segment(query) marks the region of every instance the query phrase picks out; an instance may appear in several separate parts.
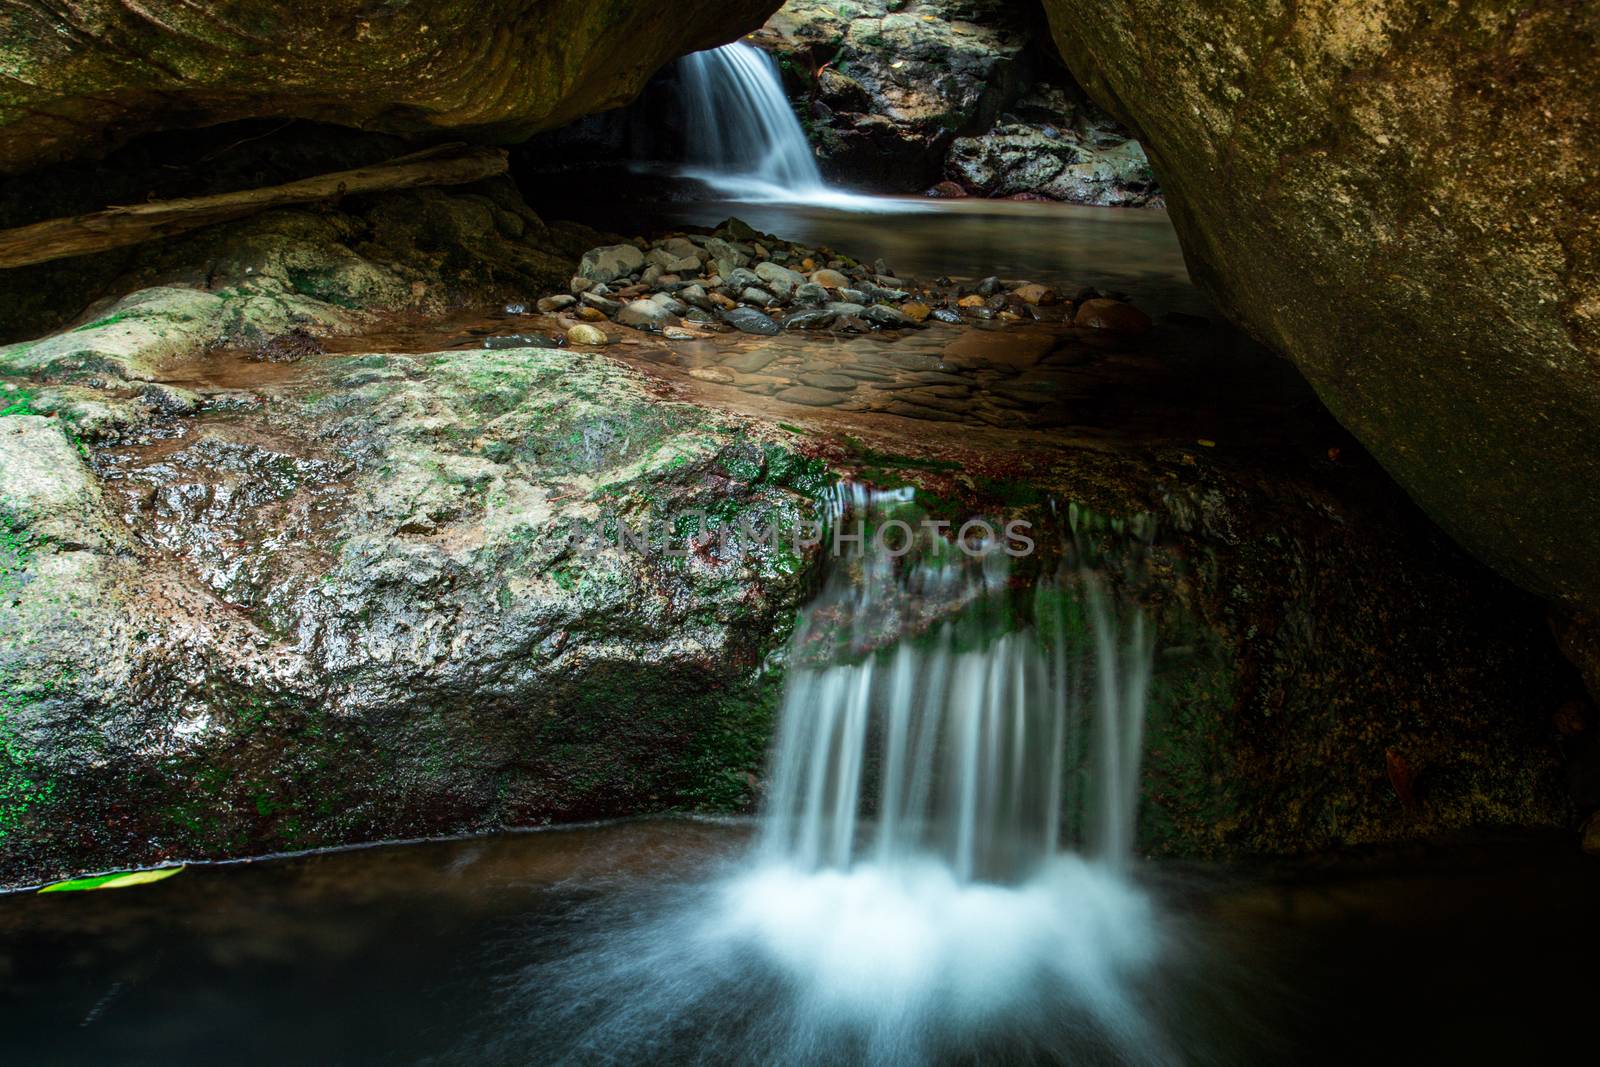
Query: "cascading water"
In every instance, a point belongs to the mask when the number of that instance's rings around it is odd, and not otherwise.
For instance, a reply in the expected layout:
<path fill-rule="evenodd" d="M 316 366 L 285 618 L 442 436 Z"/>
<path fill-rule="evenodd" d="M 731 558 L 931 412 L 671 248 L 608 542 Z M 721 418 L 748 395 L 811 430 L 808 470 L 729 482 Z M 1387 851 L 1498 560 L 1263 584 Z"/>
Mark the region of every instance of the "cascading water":
<path fill-rule="evenodd" d="M 834 195 L 823 180 L 808 140 L 783 92 L 781 78 L 774 62 L 761 50 L 741 42 L 685 57 L 679 68 L 688 123 L 689 175 L 699 178 L 730 199 L 775 200 L 825 200 Z"/>
<path fill-rule="evenodd" d="M 678 68 L 687 133 L 688 161 L 682 173 L 705 183 L 721 198 L 733 201 L 811 205 L 853 211 L 912 213 L 932 210 L 931 203 L 860 195 L 837 190 L 825 183 L 808 139 L 784 93 L 781 77 L 775 63 L 764 51 L 741 42 L 684 57 Z"/>
<path fill-rule="evenodd" d="M 1068 600 L 1061 581 L 1047 581 L 1035 591 L 1056 639 L 1047 645 L 1035 627 L 993 633 L 995 607 L 1008 596 L 1008 556 L 996 545 L 975 560 L 961 552 L 901 574 L 887 553 L 861 555 L 852 567 L 837 567 L 828 590 L 801 615 L 775 759 L 772 798 L 764 817 L 762 856 L 806 869 L 849 869 L 861 863 L 892 869 L 929 860 L 945 863 L 960 881 L 1023 881 L 1057 855 L 1064 829 L 1094 819 L 1085 843 L 1105 864 L 1120 865 L 1131 850 L 1136 784 L 1153 645 L 1142 615 L 1135 612 L 1121 633 L 1099 577 L 1087 571 L 1079 577 L 1093 654 L 1086 664 L 1066 642 Z M 941 622 L 917 635 L 882 634 L 928 603 L 958 604 L 966 620 Z M 859 487 L 836 510 L 865 522 L 889 505 L 909 502 L 902 494 L 878 497 Z M 1064 820 L 1064 800 L 1070 794 L 1087 808 Z M 1093 725 L 1094 749 L 1079 751 Z M 838 633 L 840 617 L 851 620 L 848 634 Z M 871 806 L 877 818 L 869 828 L 865 812 Z"/>
<path fill-rule="evenodd" d="M 572 1058 L 579 1061 L 921 1064 L 983 1062 L 1177 1063 L 1150 993 L 1153 967 L 1164 946 L 1155 906 L 1128 876 L 1145 705 L 1154 641 L 1140 611 L 1120 606 L 1109 585 L 1088 570 L 1070 570 L 1023 593 L 1012 587 L 1010 558 L 995 544 L 977 555 L 930 534 L 904 559 L 877 548 L 871 532 L 916 511 L 912 495 L 843 487 L 831 504 L 832 523 L 866 524 L 865 549 L 831 561 L 831 578 L 797 624 L 767 803 L 751 853 L 724 876 L 691 888 L 645 921 L 633 919 L 557 981 L 546 971 L 527 978 L 545 1016 L 564 1013 L 583 1034 Z"/>

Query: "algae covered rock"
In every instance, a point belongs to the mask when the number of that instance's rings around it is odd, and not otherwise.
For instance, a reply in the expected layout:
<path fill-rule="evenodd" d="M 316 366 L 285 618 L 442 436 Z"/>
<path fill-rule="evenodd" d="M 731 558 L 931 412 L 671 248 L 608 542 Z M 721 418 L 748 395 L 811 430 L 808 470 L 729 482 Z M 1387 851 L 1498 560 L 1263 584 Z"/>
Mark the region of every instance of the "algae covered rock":
<path fill-rule="evenodd" d="M 776 678 L 765 669 L 803 593 L 801 560 L 789 543 L 749 535 L 798 518 L 823 483 L 817 467 L 749 426 L 653 398 L 635 373 L 575 352 L 478 351 L 322 360 L 297 387 L 258 386 L 255 406 L 235 407 L 229 392 L 205 389 L 201 411 L 136 427 L 115 447 L 75 446 L 67 417 L 0 418 L 0 467 L 6 486 L 0 673 L 5 695 L 0 879 L 16 883 L 54 871 L 198 855 L 218 856 L 675 808 L 726 810 L 747 805 L 766 745 Z"/>
<path fill-rule="evenodd" d="M 1234 319 L 1295 361 L 1333 412 L 1447 531 L 1484 560 L 1574 618 L 1594 617 L 1600 604 L 1600 390 L 1600 190 L 1599 65 L 1594 62 L 1600 7 L 1584 3 L 1535 6 L 1436 0 L 1315 0 L 1299 3 L 1046 0 L 1057 43 L 1084 87 L 1135 130 L 1159 176 L 1195 276 Z"/>

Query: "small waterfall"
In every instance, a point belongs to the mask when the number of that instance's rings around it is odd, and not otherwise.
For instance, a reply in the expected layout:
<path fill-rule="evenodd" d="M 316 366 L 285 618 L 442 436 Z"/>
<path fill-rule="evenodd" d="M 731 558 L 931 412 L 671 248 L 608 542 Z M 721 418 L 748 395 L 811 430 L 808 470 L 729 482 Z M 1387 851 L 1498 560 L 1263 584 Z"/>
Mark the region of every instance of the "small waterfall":
<path fill-rule="evenodd" d="M 1161 967 L 1179 957 L 1154 904 L 1127 871 L 1153 635 L 1137 610 L 1123 608 L 1114 584 L 1073 568 L 1022 592 L 1003 551 L 974 557 L 926 530 L 915 553 L 898 559 L 876 548 L 870 530 L 922 519 L 911 492 L 881 493 L 846 485 L 830 502 L 832 523 L 866 523 L 868 548 L 829 560 L 832 575 L 798 623 L 766 806 L 753 850 L 712 879 L 672 892 L 654 909 L 634 905 L 594 951 L 525 974 L 526 1019 L 571 1028 L 579 1036 L 562 1062 L 782 1063 L 799 1067 L 913 1067 L 965 1063 L 1112 1063 L 1166 1067 L 1186 1062 L 1160 994 Z"/>
<path fill-rule="evenodd" d="M 848 870 L 861 863 L 891 870 L 932 861 L 946 865 L 958 881 L 1021 882 L 1041 870 L 1064 845 L 1075 845 L 1104 864 L 1120 866 L 1131 852 L 1138 791 L 1138 770 L 1154 642 L 1141 612 L 1120 621 L 1103 582 L 1092 571 L 1045 581 L 1035 590 L 1033 623 L 1011 619 L 1008 558 L 997 544 L 978 560 L 959 552 L 897 572 L 897 561 L 879 552 L 836 562 L 831 582 L 799 620 L 761 840 L 763 858 L 809 870 Z M 907 504 L 906 494 L 875 494 L 859 488 L 846 491 L 834 508 L 838 520 L 881 522 L 889 509 Z M 931 609 L 956 616 L 905 636 L 893 632 Z M 1082 647 L 1073 647 L 1073 631 L 1084 631 Z"/>
<path fill-rule="evenodd" d="M 685 57 L 679 68 L 688 123 L 690 173 L 729 198 L 778 201 L 824 199 L 834 195 L 824 183 L 809 142 L 784 93 L 779 72 L 772 59 L 759 49 L 741 42 Z"/>
<path fill-rule="evenodd" d="M 799 199 L 828 194 L 810 145 L 784 93 L 779 72 L 771 57 L 759 49 L 741 42 L 686 57 L 679 68 L 687 111 L 691 172 L 732 198 Z"/>

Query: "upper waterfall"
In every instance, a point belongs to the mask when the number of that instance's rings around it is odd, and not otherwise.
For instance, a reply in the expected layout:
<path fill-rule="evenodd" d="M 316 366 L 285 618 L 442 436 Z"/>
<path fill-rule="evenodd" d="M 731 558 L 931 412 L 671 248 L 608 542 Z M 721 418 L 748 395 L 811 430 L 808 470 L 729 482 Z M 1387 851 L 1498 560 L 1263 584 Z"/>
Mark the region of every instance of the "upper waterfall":
<path fill-rule="evenodd" d="M 832 192 L 823 181 L 809 142 L 784 93 L 777 65 L 765 52 L 742 42 L 687 56 L 680 67 L 688 129 L 689 171 L 732 199 L 783 200 L 824 198 Z"/>

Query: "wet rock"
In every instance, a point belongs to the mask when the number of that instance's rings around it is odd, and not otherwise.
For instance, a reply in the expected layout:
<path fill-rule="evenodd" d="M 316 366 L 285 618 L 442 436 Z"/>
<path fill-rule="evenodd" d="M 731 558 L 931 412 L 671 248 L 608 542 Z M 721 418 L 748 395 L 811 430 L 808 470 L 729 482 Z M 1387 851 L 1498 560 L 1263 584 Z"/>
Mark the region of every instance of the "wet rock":
<path fill-rule="evenodd" d="M 789 293 L 808 283 L 806 276 L 790 269 L 771 262 L 764 262 L 756 265 L 755 272 L 760 280 L 772 287 L 781 295 Z"/>
<path fill-rule="evenodd" d="M 793 404 L 814 407 L 830 407 L 842 403 L 845 398 L 843 394 L 830 390 L 801 385 L 784 389 L 775 394 L 777 399 Z"/>
<path fill-rule="evenodd" d="M 723 321 L 741 332 L 760 335 L 773 336 L 782 332 L 782 327 L 770 317 L 753 308 L 737 307 L 722 313 Z"/>
<path fill-rule="evenodd" d="M 763 289 L 755 287 L 750 287 L 743 290 L 738 297 L 741 302 L 763 308 L 772 307 L 778 302 L 775 296 Z"/>
<path fill-rule="evenodd" d="M 651 302 L 657 304 L 673 316 L 681 317 L 687 314 L 690 306 L 666 293 L 658 293 L 649 298 Z"/>
<path fill-rule="evenodd" d="M 810 307 L 820 307 L 826 304 L 830 298 L 828 291 L 823 287 L 813 283 L 808 283 L 797 288 L 793 295 L 794 302 L 798 305 Z"/>
<path fill-rule="evenodd" d="M 544 314 L 552 314 L 560 312 L 572 307 L 577 303 L 577 299 L 571 295 L 560 294 L 540 299 L 536 305 L 538 311 Z"/>
<path fill-rule="evenodd" d="M 870 322 L 881 327 L 893 329 L 915 328 L 920 325 L 917 321 L 897 309 L 886 305 L 879 304 L 865 309 L 861 316 Z"/>
<path fill-rule="evenodd" d="M 862 316 L 866 310 L 864 304 L 842 301 L 837 301 L 827 305 L 825 310 L 836 316 Z"/>
<path fill-rule="evenodd" d="M 837 317 L 835 312 L 825 309 L 800 311 L 790 315 L 784 320 L 784 329 L 797 331 L 826 329 L 834 323 Z"/>
<path fill-rule="evenodd" d="M 954 412 L 896 399 L 883 406 L 882 410 L 894 415 L 926 421 L 949 422 L 960 422 L 963 416 Z"/>
<path fill-rule="evenodd" d="M 682 341 L 698 340 L 701 335 L 690 330 L 674 326 L 667 326 L 662 329 L 662 336 L 669 340 Z"/>
<path fill-rule="evenodd" d="M 609 317 L 614 316 L 622 309 L 623 305 L 619 302 L 598 294 L 591 290 L 581 294 L 580 299 L 585 307 Z"/>
<path fill-rule="evenodd" d="M 925 195 L 930 198 L 937 199 L 964 199 L 970 196 L 967 190 L 956 181 L 946 180 L 938 183 L 926 191 Z"/>
<path fill-rule="evenodd" d="M 563 340 L 538 334 L 512 334 L 485 338 L 481 345 L 485 349 L 495 351 L 523 348 L 559 348 L 563 344 Z"/>
<path fill-rule="evenodd" d="M 811 283 L 824 288 L 837 290 L 849 287 L 850 279 L 840 271 L 825 268 L 813 272 L 810 278 Z"/>
<path fill-rule="evenodd" d="M 1012 295 L 1026 304 L 1031 305 L 1045 307 L 1057 304 L 1059 297 L 1055 290 L 1047 286 L 1036 283 L 1027 283 L 1013 290 Z"/>
<path fill-rule="evenodd" d="M 809 373 L 800 375 L 799 380 L 802 385 L 820 389 L 839 391 L 850 391 L 856 388 L 859 383 L 856 379 L 845 375 L 825 373 Z"/>
<path fill-rule="evenodd" d="M 1096 299 L 1087 301 L 1078 308 L 1073 323 L 1080 327 L 1105 330 L 1138 337 L 1148 332 L 1152 325 L 1150 318 L 1133 306 L 1122 302 L 1108 299 Z"/>
<path fill-rule="evenodd" d="M 700 259 L 695 255 L 680 256 L 664 249 L 654 249 L 645 258 L 646 263 L 654 267 L 662 274 L 698 273 L 701 265 Z"/>
<path fill-rule="evenodd" d="M 637 300 L 628 304 L 619 311 L 615 317 L 615 321 L 622 325 L 638 328 L 658 330 L 669 322 L 673 316 L 667 308 L 652 300 Z"/>
<path fill-rule="evenodd" d="M 735 375 L 721 368 L 710 367 L 708 368 L 692 368 L 688 373 L 693 378 L 713 384 L 733 384 L 735 380 Z"/>
<path fill-rule="evenodd" d="M 609 344 L 609 338 L 605 331 L 594 325 L 580 323 L 569 328 L 566 335 L 568 342 L 575 345 L 592 346 L 604 346 Z"/>
<path fill-rule="evenodd" d="M 677 291 L 676 295 L 678 299 L 695 307 L 710 311 L 715 305 L 710 299 L 706 289 L 700 285 L 694 284 Z"/>
<path fill-rule="evenodd" d="M 932 311 L 931 318 L 939 322 L 952 325 L 960 325 L 963 321 L 961 314 L 948 308 L 937 308 Z"/>
<path fill-rule="evenodd" d="M 931 316 L 932 310 L 927 304 L 913 301 L 901 305 L 899 309 L 902 314 L 915 323 L 923 323 Z"/>
<path fill-rule="evenodd" d="M 763 370 L 777 359 L 777 354 L 763 350 L 758 350 L 749 352 L 740 353 L 724 361 L 724 366 L 742 374 L 754 374 Z"/>
<path fill-rule="evenodd" d="M 579 276 L 600 283 L 609 283 L 629 276 L 642 270 L 645 265 L 645 255 L 635 246 L 628 243 L 597 248 L 585 253 L 580 263 Z"/>

